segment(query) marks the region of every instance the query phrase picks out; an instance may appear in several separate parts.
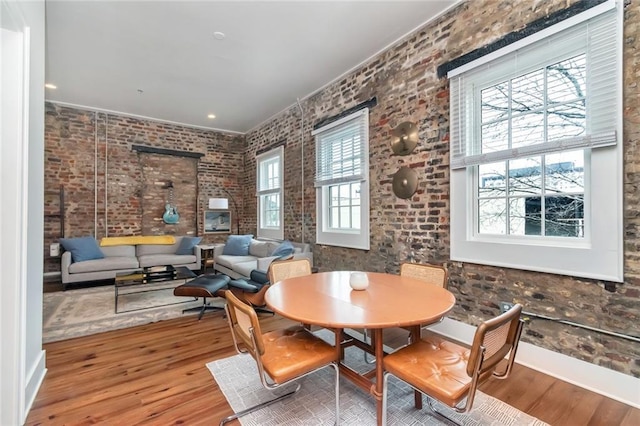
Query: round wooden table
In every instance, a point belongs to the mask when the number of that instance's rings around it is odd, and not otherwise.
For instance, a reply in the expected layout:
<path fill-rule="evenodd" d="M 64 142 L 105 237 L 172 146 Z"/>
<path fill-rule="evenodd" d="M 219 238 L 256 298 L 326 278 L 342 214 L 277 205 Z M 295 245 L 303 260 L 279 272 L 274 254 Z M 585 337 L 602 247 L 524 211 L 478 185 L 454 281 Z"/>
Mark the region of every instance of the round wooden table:
<path fill-rule="evenodd" d="M 373 330 L 372 348 L 357 342 L 357 346 L 372 353 L 380 360 L 384 355 L 382 334 L 383 328 L 400 327 L 411 327 L 412 338 L 418 339 L 420 335 L 420 326 L 437 322 L 451 310 L 455 303 L 455 296 L 446 289 L 426 283 L 417 279 L 390 274 L 367 272 L 368 288 L 360 291 L 352 290 L 349 284 L 351 271 L 333 271 L 286 279 L 271 285 L 265 296 L 267 305 L 275 312 L 287 318 L 306 324 L 316 325 L 332 329 L 336 332 L 336 348 L 340 359 L 342 354 L 342 330 L 346 328 L 364 328 Z M 340 370 L 342 374 L 376 398 L 378 425 L 382 422 L 382 401 L 383 371 L 381 362 L 376 362 L 375 375 L 376 379 L 374 383 L 365 375 L 361 375 L 340 362 Z"/>

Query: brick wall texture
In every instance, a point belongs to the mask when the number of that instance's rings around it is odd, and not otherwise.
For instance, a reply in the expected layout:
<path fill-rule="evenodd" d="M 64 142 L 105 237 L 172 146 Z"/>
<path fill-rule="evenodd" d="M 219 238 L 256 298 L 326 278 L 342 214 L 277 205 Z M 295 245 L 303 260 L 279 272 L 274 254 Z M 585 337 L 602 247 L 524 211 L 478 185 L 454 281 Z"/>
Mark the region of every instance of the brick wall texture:
<path fill-rule="evenodd" d="M 637 36 L 640 29 L 640 3 L 627 1 L 625 6 L 624 69 L 624 176 L 625 282 L 613 291 L 604 290 L 607 283 L 556 275 L 450 261 L 449 256 L 449 96 L 447 78 L 437 79 L 437 66 L 494 41 L 532 21 L 569 6 L 575 1 L 557 0 L 518 1 L 476 0 L 460 4 L 356 69 L 301 102 L 303 115 L 296 104 L 244 136 L 239 136 L 47 105 L 46 136 L 46 190 L 55 192 L 62 183 L 67 197 L 66 236 L 93 235 L 165 234 L 178 229 L 158 222 L 165 200 L 159 181 L 172 180 L 181 184 L 180 207 L 185 214 L 185 225 L 177 233 L 202 234 L 202 212 L 209 196 L 225 196 L 218 189 L 221 185 L 233 193 L 241 209 L 241 232 L 256 233 L 255 153 L 285 143 L 285 238 L 312 243 L 315 263 L 321 270 L 349 269 L 397 273 L 402 262 L 445 263 L 450 275 L 449 287 L 458 300 L 449 317 L 473 325 L 498 314 L 500 300 L 523 303 L 525 310 L 615 332 L 638 335 L 640 319 L 640 156 L 640 109 L 637 83 L 640 78 L 640 53 Z M 371 251 L 315 245 L 315 144 L 311 131 L 314 124 L 374 97 L 378 104 L 370 110 L 370 147 Z M 533 319 L 525 326 L 523 341 L 640 378 L 640 345 L 636 342 L 545 320 Z M 389 131 L 403 121 L 414 121 L 419 127 L 419 144 L 410 156 L 392 156 Z M 410 200 L 397 199 L 392 191 L 392 175 L 402 166 L 412 167 L 419 176 L 418 190 Z M 129 148 L 134 144 L 204 153 L 203 159 L 143 159 Z M 56 238 L 56 218 L 45 219 L 45 243 Z M 47 212 L 56 208 L 55 197 L 46 200 Z M 208 242 L 226 237 L 206 235 Z M 56 265 L 48 260 L 47 267 L 54 271 Z"/>

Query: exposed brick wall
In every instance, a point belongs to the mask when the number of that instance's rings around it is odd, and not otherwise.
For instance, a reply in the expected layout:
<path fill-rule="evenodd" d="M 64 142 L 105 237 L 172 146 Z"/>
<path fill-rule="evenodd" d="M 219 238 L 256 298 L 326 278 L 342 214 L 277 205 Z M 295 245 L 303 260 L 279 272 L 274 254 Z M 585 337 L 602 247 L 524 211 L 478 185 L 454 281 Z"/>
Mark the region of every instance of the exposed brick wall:
<path fill-rule="evenodd" d="M 638 150 L 640 114 L 637 83 L 640 76 L 640 51 L 637 40 L 640 6 L 637 2 L 627 2 L 625 18 L 624 146 L 625 150 L 625 283 L 612 292 L 603 289 L 604 283 L 556 275 L 454 262 L 449 260 L 449 106 L 448 79 L 437 79 L 437 66 L 496 40 L 528 23 L 568 6 L 575 1 L 555 0 L 527 2 L 476 0 L 461 4 L 417 31 L 357 69 L 302 102 L 304 113 L 304 183 L 301 176 L 300 114 L 297 105 L 247 134 L 245 193 L 251 198 L 255 190 L 255 152 L 285 140 L 285 238 L 298 240 L 303 228 L 305 241 L 315 243 L 315 191 L 313 187 L 315 144 L 310 133 L 313 125 L 375 96 L 379 104 L 370 111 L 370 148 L 371 251 L 314 245 L 314 261 L 321 270 L 352 269 L 398 273 L 400 262 L 446 263 L 451 277 L 450 288 L 458 298 L 452 318 L 474 325 L 499 313 L 498 301 L 522 302 L 526 310 L 620 333 L 638 333 L 640 318 L 640 199 L 637 192 L 640 181 L 640 154 Z M 640 347 L 637 343 L 553 322 L 533 319 L 525 328 L 524 341 L 640 378 Z M 413 153 L 407 156 L 393 156 L 390 146 L 390 130 L 405 120 L 418 124 L 420 141 Z M 412 167 L 419 175 L 417 193 L 409 200 L 396 199 L 392 191 L 392 176 L 402 166 Z M 255 231 L 255 210 L 248 209 L 246 225 Z M 304 229 L 301 217 L 304 204 Z"/>
<path fill-rule="evenodd" d="M 48 245 L 60 239 L 59 218 L 52 216 L 58 212 L 58 189 L 62 184 L 65 194 L 65 236 L 70 237 L 95 235 L 98 239 L 105 236 L 144 235 L 204 235 L 205 242 L 220 242 L 226 239 L 226 234 L 203 234 L 203 216 L 210 197 L 227 197 L 219 188 L 227 188 L 233 195 L 242 210 L 243 192 L 241 181 L 244 165 L 244 137 L 229 134 L 122 116 L 76 109 L 46 103 L 45 135 L 45 271 L 60 271 L 59 258 L 49 258 Z M 136 152 L 131 149 L 134 144 L 179 151 L 205 154 L 201 159 Z M 171 180 L 174 186 L 173 198 L 181 218 L 178 224 L 165 224 L 162 219 L 169 193 L 165 186 Z"/>

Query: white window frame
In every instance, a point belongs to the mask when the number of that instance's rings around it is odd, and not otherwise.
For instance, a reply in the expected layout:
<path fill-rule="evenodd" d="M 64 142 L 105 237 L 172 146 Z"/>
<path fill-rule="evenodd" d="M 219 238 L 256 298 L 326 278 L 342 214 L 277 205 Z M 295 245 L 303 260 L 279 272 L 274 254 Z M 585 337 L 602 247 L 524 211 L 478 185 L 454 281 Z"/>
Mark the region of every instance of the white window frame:
<path fill-rule="evenodd" d="M 465 125 L 474 120 L 473 112 L 468 111 L 460 112 L 470 105 L 466 97 L 454 99 L 454 85 L 452 80 L 451 137 L 451 260 L 620 282 L 624 280 L 623 222 L 622 99 L 622 7 L 613 0 L 609 0 L 580 14 L 452 71 L 447 75 L 451 79 L 459 79 L 484 67 L 488 73 L 495 73 L 496 64 L 512 55 L 522 55 L 522 51 L 550 41 L 552 36 L 562 37 L 578 25 L 608 12 L 615 15 L 615 38 L 617 58 L 610 71 L 616 75 L 613 131 L 604 135 L 593 134 L 592 141 L 583 144 L 585 151 L 585 218 L 587 222 L 584 238 L 509 236 L 479 234 L 476 230 L 477 201 L 476 196 L 477 181 L 476 177 L 477 161 L 483 155 L 468 156 L 469 164 L 462 164 L 459 150 L 465 150 L 461 137 L 471 140 L 468 134 L 464 135 Z M 544 59 L 553 64 L 555 51 L 550 45 Z M 502 77 L 507 79 L 524 73 L 506 74 Z M 528 60 L 525 52 L 523 60 Z M 479 105 L 477 99 L 473 105 Z"/>
<path fill-rule="evenodd" d="M 358 111 L 315 130 L 311 133 L 316 137 L 316 215 L 317 219 L 316 232 L 316 243 L 326 245 L 366 250 L 370 250 L 370 232 L 369 169 L 369 108 L 364 108 Z M 320 161 L 323 141 L 327 142 L 326 138 L 332 133 L 354 125 L 358 126 L 361 168 L 350 176 L 342 177 L 332 177 L 328 175 L 322 176 L 323 168 Z M 329 228 L 329 188 L 334 185 L 351 183 L 360 182 L 360 229 L 343 229 Z"/>
<path fill-rule="evenodd" d="M 284 177 L 283 173 L 284 169 L 284 148 L 281 146 L 262 154 L 256 156 L 256 186 L 257 208 L 257 237 L 277 239 L 283 240 L 284 236 L 284 217 L 283 213 L 284 199 L 284 193 L 283 189 L 284 183 Z M 264 196 L 272 195 L 277 193 L 280 199 L 279 210 L 279 227 L 265 227 L 262 213 L 262 200 Z M 261 188 L 262 179 L 261 178 L 262 165 L 273 160 L 278 158 L 279 168 L 279 180 L 278 184 L 271 188 Z"/>

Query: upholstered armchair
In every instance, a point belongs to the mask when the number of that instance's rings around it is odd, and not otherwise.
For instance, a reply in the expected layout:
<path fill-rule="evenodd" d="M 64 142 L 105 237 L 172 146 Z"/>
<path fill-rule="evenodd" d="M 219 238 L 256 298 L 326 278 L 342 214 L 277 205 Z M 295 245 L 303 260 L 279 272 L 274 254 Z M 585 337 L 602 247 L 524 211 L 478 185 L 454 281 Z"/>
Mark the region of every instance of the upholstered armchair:
<path fill-rule="evenodd" d="M 457 423 L 434 408 L 433 400 L 437 400 L 460 413 L 465 413 L 472 409 L 474 399 L 478 386 L 491 377 L 506 379 L 510 374 L 514 362 L 523 325 L 521 318 L 522 305 L 516 304 L 509 311 L 482 323 L 478 326 L 470 349 L 457 343 L 448 340 L 431 332 L 427 332 L 418 342 L 413 342 L 383 358 L 384 376 L 383 407 L 383 424 L 386 424 L 388 382 L 389 376 L 395 376 L 428 397 L 428 405 L 435 414 L 457 424 Z M 505 366 L 499 365 L 508 356 Z"/>
<path fill-rule="evenodd" d="M 335 407 L 336 425 L 340 424 L 339 417 L 339 370 L 337 361 L 337 352 L 334 347 L 300 326 L 295 326 L 262 334 L 259 320 L 255 311 L 250 305 L 244 303 L 229 290 L 226 293 L 226 304 L 227 316 L 235 347 L 238 353 L 249 353 L 256 362 L 261 382 L 266 389 L 273 390 L 287 384 L 294 382 L 303 377 L 326 367 L 334 368 L 335 386 Z M 300 389 L 300 382 L 294 390 L 269 401 L 234 414 L 222 420 L 220 425 L 262 408 L 292 395 Z"/>

